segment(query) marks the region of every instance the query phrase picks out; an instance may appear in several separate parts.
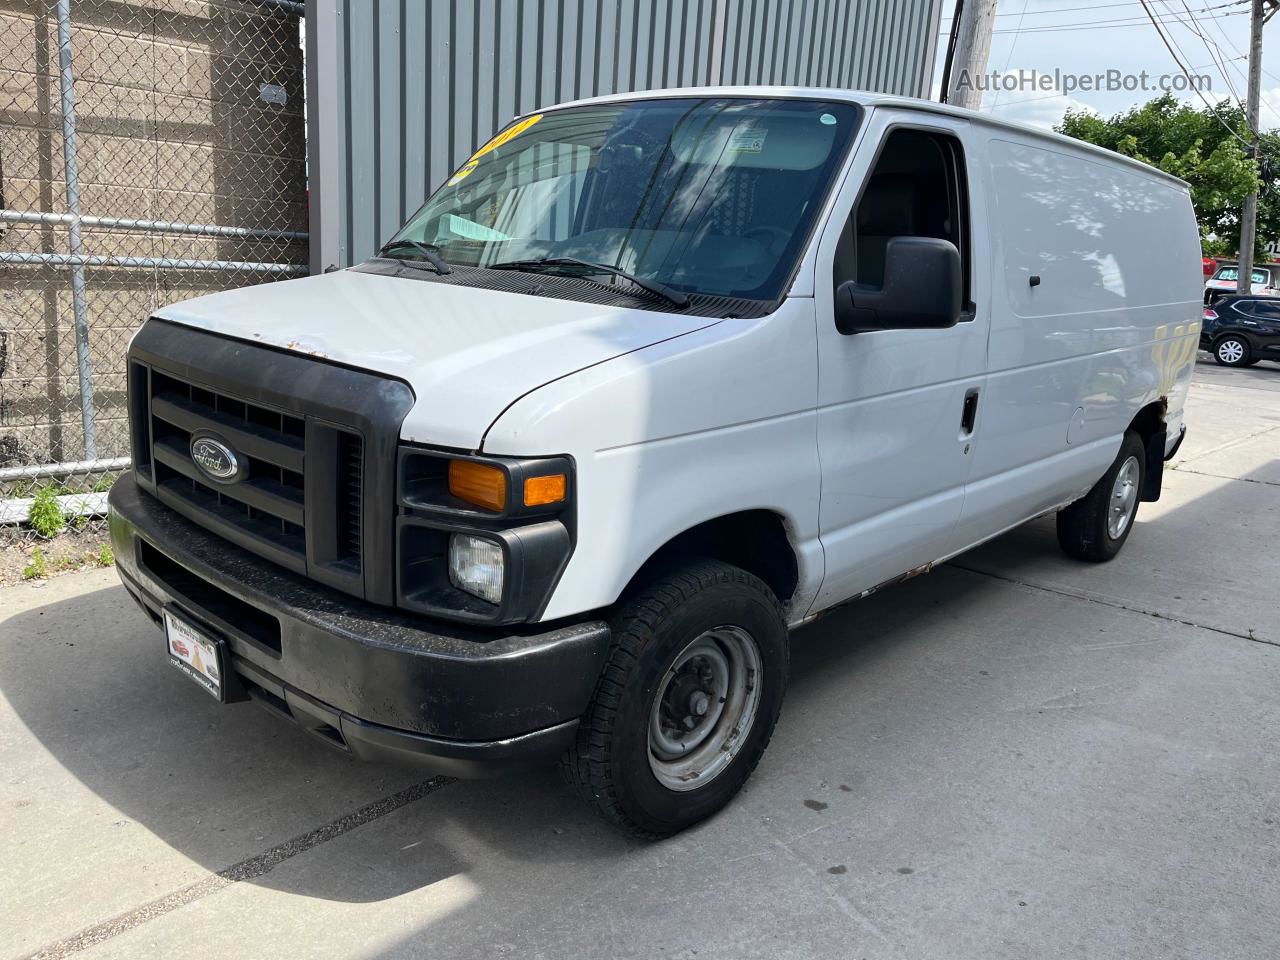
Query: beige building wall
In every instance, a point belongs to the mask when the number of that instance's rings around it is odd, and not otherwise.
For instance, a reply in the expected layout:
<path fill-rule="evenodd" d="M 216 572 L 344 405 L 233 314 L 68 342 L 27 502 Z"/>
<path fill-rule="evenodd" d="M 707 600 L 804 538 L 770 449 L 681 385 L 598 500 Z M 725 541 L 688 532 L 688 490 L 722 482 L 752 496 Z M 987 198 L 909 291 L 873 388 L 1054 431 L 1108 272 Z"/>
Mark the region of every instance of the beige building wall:
<path fill-rule="evenodd" d="M 82 214 L 305 232 L 306 196 L 302 66 L 298 16 L 246 0 L 75 0 L 71 9 Z M 70 268 L 0 264 L 0 466 L 57 462 L 83 457 Z M 55 3 L 51 0 L 0 0 L 0 208 L 66 213 Z M 89 266 L 86 276 L 99 457 L 128 454 L 124 406 L 126 345 L 132 332 L 158 305 L 221 289 L 280 278 L 263 272 Z M 306 264 L 306 240 L 216 238 L 84 228 L 83 253 L 96 255 Z M 67 253 L 69 241 L 64 227 L 0 223 L 0 251 Z"/>

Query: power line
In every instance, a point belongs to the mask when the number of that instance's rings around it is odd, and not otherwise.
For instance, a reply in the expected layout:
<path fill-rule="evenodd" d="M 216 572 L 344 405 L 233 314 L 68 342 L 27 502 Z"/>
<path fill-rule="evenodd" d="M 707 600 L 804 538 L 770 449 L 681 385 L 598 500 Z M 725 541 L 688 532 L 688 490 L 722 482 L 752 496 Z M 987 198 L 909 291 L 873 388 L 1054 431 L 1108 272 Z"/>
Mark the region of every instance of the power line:
<path fill-rule="evenodd" d="M 1002 72 L 1007 72 L 1015 51 L 1019 37 L 1016 31 L 1011 43 L 1006 58 L 1005 64 Z M 999 103 L 1002 90 L 997 92 L 992 107 L 993 110 Z M 1022 14 L 1026 13 L 1030 0 L 1023 0 L 1022 10 Z M 1018 22 L 1018 28 L 1020 30 L 1023 22 L 1021 16 Z"/>
<path fill-rule="evenodd" d="M 1120 2 L 1111 2 L 1092 5 L 1064 7 L 1039 10 L 1026 10 L 1025 13 L 1012 11 L 994 14 L 995 17 L 1031 16 L 1122 7 L 1136 7 L 1141 6 L 1140 0 L 1120 0 Z M 1204 8 L 1204 12 L 1240 6 L 1239 2 L 1227 2 Z M 945 15 L 940 19 L 945 20 L 953 19 L 952 15 Z"/>
<path fill-rule="evenodd" d="M 1087 24 L 1074 23 L 1070 24 L 1035 26 L 1020 28 L 1013 28 L 994 30 L 993 34 L 1005 35 L 1019 33 L 1029 34 L 1085 30 L 1114 29 L 1119 29 L 1137 26 L 1146 27 L 1150 21 L 1145 19 L 1127 18 L 1119 18 L 1114 20 L 1098 21 Z M 1221 14 L 1220 16 L 1228 16 L 1245 15 L 1242 11 L 1238 13 Z M 1185 24 L 1186 20 L 1173 20 L 1172 23 Z"/>
<path fill-rule="evenodd" d="M 1237 74 L 1247 83 L 1247 77 L 1245 73 L 1236 63 L 1236 61 L 1247 60 L 1247 56 L 1240 53 L 1238 49 L 1231 42 L 1224 30 L 1215 24 L 1216 29 L 1227 43 L 1239 56 L 1231 58 L 1224 58 L 1222 62 L 1231 64 Z M 1264 98 L 1259 102 L 1280 121 L 1280 110 L 1272 106 L 1270 102 Z M 1280 79 L 1271 74 L 1260 65 L 1261 71 L 1279 82 Z M 1221 47 L 1215 42 L 1214 43 L 1221 53 Z M 1234 93 L 1234 87 L 1232 89 Z"/>
<path fill-rule="evenodd" d="M 1217 23 L 1216 19 L 1211 19 L 1210 21 L 1231 50 L 1238 55 L 1239 59 L 1248 60 L 1247 56 L 1243 54 L 1230 38 L 1224 29 Z M 1280 84 L 1280 77 L 1266 70 L 1265 66 L 1260 65 L 1261 72 Z M 1244 76 L 1243 71 L 1240 71 L 1242 76 Z"/>
<path fill-rule="evenodd" d="M 1043 14 L 1058 13 L 1077 13 L 1081 10 L 1104 10 L 1120 6 L 1142 6 L 1142 0 L 1120 0 L 1116 3 L 1104 4 L 1090 4 L 1086 6 L 1055 6 L 1047 10 L 1028 10 L 1027 17 L 1038 17 Z M 1224 10 L 1236 6 L 1240 6 L 1239 0 L 1234 0 L 1230 3 L 1207 6 L 1203 10 Z M 1005 13 L 997 13 L 995 17 L 1023 17 L 1023 13 L 1007 9 Z M 950 20 L 955 14 L 943 14 L 941 19 Z"/>
<path fill-rule="evenodd" d="M 1184 62 L 1189 62 L 1190 58 L 1183 49 L 1171 32 L 1168 34 L 1168 40 L 1177 51 L 1180 58 L 1176 60 L 1181 68 Z M 1175 11 L 1173 22 L 1179 24 L 1186 26 L 1190 29 L 1190 25 L 1184 20 L 1180 19 L 1179 15 Z M 1194 24 L 1194 16 L 1188 8 L 1187 14 Z M 1213 56 L 1212 51 L 1209 56 Z M 1162 22 L 1168 22 L 1163 19 Z"/>
<path fill-rule="evenodd" d="M 1179 59 L 1163 30 L 1159 21 L 1146 0 L 1140 0 L 1144 9 L 1154 28 L 1171 56 L 1187 78 L 1189 83 L 1193 90 L 1205 104 L 1209 111 L 1228 133 L 1247 148 L 1252 153 L 1254 145 L 1243 138 L 1225 122 L 1217 112 L 1215 105 L 1210 104 L 1208 100 L 1195 84 L 1189 72 Z M 1250 129 L 1250 133 L 1256 136 L 1255 130 Z"/>
<path fill-rule="evenodd" d="M 1098 29 L 1139 25 L 1145 26 L 1149 21 L 1143 16 L 1128 16 L 1094 21 L 1087 23 L 1071 22 L 1059 24 L 1051 24 L 1013 27 L 996 30 L 992 33 L 1003 34 L 1051 32 L 1065 30 Z M 1236 11 L 1217 15 L 1223 17 L 1245 15 L 1247 11 Z M 1219 9 L 1215 7 L 1204 7 L 1195 12 L 1201 13 Z M 949 34 L 949 30 L 940 30 L 938 36 Z"/>
<path fill-rule="evenodd" d="M 1192 30 L 1200 39 L 1207 52 L 1210 56 L 1228 88 L 1237 105 L 1243 108 L 1238 92 L 1235 88 L 1230 75 L 1226 68 L 1225 54 L 1215 41 L 1211 44 L 1210 39 L 1205 33 L 1188 6 L 1185 0 L 1178 0 L 1195 26 L 1188 25 L 1188 29 Z M 1220 58 L 1223 63 L 1218 63 Z"/>

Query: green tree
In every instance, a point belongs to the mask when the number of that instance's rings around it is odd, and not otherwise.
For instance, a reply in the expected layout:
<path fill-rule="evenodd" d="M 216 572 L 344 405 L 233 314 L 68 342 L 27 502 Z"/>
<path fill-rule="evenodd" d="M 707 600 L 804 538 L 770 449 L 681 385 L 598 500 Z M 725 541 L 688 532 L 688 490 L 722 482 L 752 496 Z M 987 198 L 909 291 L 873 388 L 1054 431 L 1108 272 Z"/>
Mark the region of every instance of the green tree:
<path fill-rule="evenodd" d="M 1258 224 L 1255 260 L 1265 260 L 1264 245 L 1280 238 L 1280 164 L 1253 163 L 1247 153 L 1248 128 L 1241 108 L 1224 100 L 1213 108 L 1196 108 L 1167 94 L 1105 120 L 1085 111 L 1068 111 L 1056 131 L 1122 153 L 1188 181 L 1206 256 L 1234 255 L 1238 248 L 1240 217 L 1244 198 L 1256 185 L 1259 189 Z M 1260 140 L 1260 157 L 1280 157 L 1280 136 L 1267 132 Z"/>

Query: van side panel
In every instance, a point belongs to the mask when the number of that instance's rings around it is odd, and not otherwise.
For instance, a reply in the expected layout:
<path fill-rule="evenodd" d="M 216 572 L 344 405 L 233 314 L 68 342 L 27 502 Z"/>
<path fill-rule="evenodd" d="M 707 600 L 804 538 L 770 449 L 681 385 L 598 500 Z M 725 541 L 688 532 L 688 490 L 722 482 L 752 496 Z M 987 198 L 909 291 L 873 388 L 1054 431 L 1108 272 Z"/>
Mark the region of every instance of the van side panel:
<path fill-rule="evenodd" d="M 558 379 L 520 398 L 489 428 L 483 448 L 486 453 L 523 456 L 565 452 L 576 460 L 577 536 L 575 550 L 541 619 L 550 620 L 610 605 L 649 557 L 672 538 L 708 520 L 745 510 L 766 509 L 781 516 L 799 566 L 799 583 L 791 605 L 794 620 L 803 615 L 823 578 L 823 555 L 818 536 L 819 475 L 814 414 L 817 371 L 813 299 L 789 297 L 775 313 L 758 320 L 729 319 Z"/>
<path fill-rule="evenodd" d="M 1142 405 L 1167 397 L 1170 428 L 1175 434 L 1195 358 L 1201 312 L 1198 230 L 1186 188 L 1062 144 L 1049 145 L 1003 132 L 989 140 L 988 186 L 993 292 L 987 381 L 979 415 L 979 440 L 961 521 L 964 538 L 971 543 L 1086 492 L 1112 462 L 1125 429 Z"/>

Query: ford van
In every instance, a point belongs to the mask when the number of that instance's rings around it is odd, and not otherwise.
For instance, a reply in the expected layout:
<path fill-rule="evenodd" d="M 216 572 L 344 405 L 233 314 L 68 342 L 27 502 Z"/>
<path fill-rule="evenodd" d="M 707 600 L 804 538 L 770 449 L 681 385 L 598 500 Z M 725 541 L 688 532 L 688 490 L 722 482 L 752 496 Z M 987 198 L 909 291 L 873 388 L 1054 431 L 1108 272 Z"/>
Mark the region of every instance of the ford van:
<path fill-rule="evenodd" d="M 1235 264 L 1220 265 L 1215 272 L 1205 282 L 1203 297 L 1205 305 L 1211 305 L 1224 296 L 1238 293 L 1239 267 Z M 1250 273 L 1252 294 L 1271 297 L 1280 295 L 1280 280 L 1276 275 L 1277 267 L 1267 266 L 1255 266 Z"/>
<path fill-rule="evenodd" d="M 1202 310 L 1193 267 L 1200 247 L 1187 184 L 1127 157 L 979 114 L 915 100 L 816 88 L 703 88 L 613 96 L 553 107 L 520 118 L 473 153 L 369 259 L 329 274 L 213 294 L 157 310 L 134 337 L 127 356 L 133 467 L 110 491 L 111 533 L 122 581 L 165 637 L 155 650 L 218 702 L 254 700 L 346 754 L 470 778 L 558 758 L 568 781 L 613 823 L 639 837 L 667 836 L 720 810 L 753 772 L 777 723 L 787 682 L 789 632 L 825 612 L 935 565 L 1032 518 L 1054 513 L 1062 549 L 1084 562 L 1112 561 L 1132 534 L 1139 503 L 1159 497 L 1163 465 L 1180 441 Z"/>

